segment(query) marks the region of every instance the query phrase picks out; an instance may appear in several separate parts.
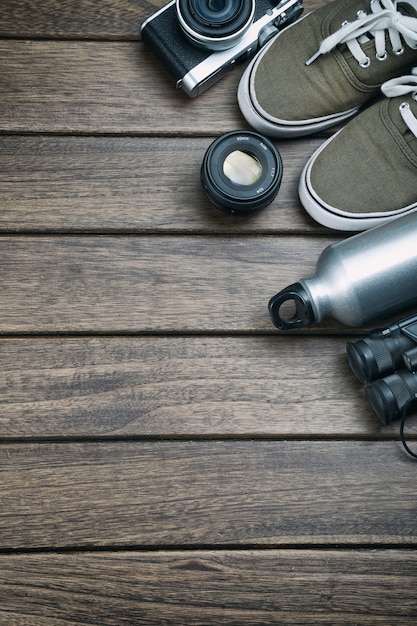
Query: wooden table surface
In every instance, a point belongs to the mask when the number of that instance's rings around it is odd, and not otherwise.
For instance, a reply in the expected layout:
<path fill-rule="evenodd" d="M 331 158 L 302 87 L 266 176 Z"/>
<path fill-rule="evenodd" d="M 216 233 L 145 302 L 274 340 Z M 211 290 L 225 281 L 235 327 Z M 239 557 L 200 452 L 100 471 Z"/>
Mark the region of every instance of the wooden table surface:
<path fill-rule="evenodd" d="M 322 249 L 347 235 L 322 228 L 305 215 L 297 196 L 298 177 L 307 158 L 323 141 L 323 136 L 277 143 L 284 162 L 284 179 L 277 200 L 266 210 L 248 219 L 224 215 L 210 205 L 200 189 L 199 170 L 206 149 L 220 133 L 247 127 L 235 102 L 241 66 L 195 101 L 175 89 L 170 78 L 138 38 L 139 25 L 164 2 L 135 0 L 1 0 L 0 19 L 0 623 L 9 626 L 160 624 L 346 624 L 415 624 L 417 571 L 416 468 L 399 443 L 398 424 L 382 427 L 346 363 L 345 343 L 370 329 L 351 329 L 330 321 L 290 335 L 273 328 L 266 305 L 272 294 L 312 272 Z M 305 11 L 322 6 L 323 0 L 304 0 Z"/>

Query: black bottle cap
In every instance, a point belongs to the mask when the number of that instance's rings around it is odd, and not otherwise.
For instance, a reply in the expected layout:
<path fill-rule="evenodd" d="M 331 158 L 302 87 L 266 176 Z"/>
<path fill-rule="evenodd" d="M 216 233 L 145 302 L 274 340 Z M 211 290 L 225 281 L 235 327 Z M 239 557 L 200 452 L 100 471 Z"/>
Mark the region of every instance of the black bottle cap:
<path fill-rule="evenodd" d="M 273 322 L 276 327 L 284 330 L 288 330 L 296 328 L 305 327 L 315 322 L 316 320 L 309 296 L 301 283 L 294 283 L 272 297 L 269 303 L 269 311 Z M 284 304 L 289 302 L 290 310 Z"/>

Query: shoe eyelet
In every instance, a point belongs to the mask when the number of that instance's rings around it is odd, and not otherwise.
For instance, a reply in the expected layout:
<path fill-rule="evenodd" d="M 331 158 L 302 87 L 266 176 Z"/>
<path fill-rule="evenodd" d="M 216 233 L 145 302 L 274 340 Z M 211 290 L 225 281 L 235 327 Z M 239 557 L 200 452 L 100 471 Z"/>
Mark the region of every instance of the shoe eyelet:
<path fill-rule="evenodd" d="M 360 63 L 359 62 L 360 67 L 365 69 L 370 67 L 371 61 L 369 57 L 366 57 L 366 60 Z"/>
<path fill-rule="evenodd" d="M 356 19 L 360 19 L 366 17 L 368 15 L 366 11 L 362 10 L 358 10 L 356 14 Z"/>
<path fill-rule="evenodd" d="M 385 61 L 388 57 L 388 55 L 386 51 L 385 50 L 383 54 L 378 54 L 376 55 L 376 59 L 381 62 Z"/>
<path fill-rule="evenodd" d="M 351 22 L 351 21 L 347 19 L 341 22 L 341 28 L 342 28 L 350 24 Z"/>
<path fill-rule="evenodd" d="M 404 47 L 402 47 L 396 50 L 393 50 L 393 54 L 397 56 L 399 56 L 403 54 L 405 50 Z"/>
<path fill-rule="evenodd" d="M 409 108 L 409 104 L 406 102 L 402 102 L 399 106 L 399 111 L 404 110 Z"/>

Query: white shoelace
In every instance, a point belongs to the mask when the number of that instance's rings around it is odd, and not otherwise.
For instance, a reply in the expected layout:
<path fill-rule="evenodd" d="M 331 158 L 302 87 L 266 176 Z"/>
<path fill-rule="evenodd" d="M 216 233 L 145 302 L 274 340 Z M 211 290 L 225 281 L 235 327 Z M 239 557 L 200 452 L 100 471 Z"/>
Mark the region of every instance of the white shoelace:
<path fill-rule="evenodd" d="M 411 93 L 414 100 L 417 100 L 417 66 L 412 70 L 412 74 L 392 79 L 386 82 L 382 85 L 381 89 L 385 96 L 390 97 L 397 97 Z M 404 102 L 400 104 L 399 109 L 401 115 L 404 121 L 410 130 L 417 139 L 417 119 L 412 112 L 408 103 Z"/>
<path fill-rule="evenodd" d="M 361 48 L 361 44 L 369 41 L 369 35 L 374 38 L 377 60 L 384 61 L 388 55 L 385 46 L 385 31 L 388 31 L 393 53 L 400 56 L 404 51 L 401 34 L 406 44 L 413 49 L 417 49 L 417 18 L 406 16 L 396 10 L 396 3 L 390 0 L 371 0 L 370 5 L 372 13 L 368 14 L 363 11 L 358 11 L 356 20 L 352 22 L 347 21 L 342 24 L 340 29 L 322 41 L 319 49 L 305 64 L 309 65 L 321 55 L 328 53 L 339 44 L 346 44 L 351 53 L 361 66 L 365 68 L 369 66 L 371 61 Z"/>

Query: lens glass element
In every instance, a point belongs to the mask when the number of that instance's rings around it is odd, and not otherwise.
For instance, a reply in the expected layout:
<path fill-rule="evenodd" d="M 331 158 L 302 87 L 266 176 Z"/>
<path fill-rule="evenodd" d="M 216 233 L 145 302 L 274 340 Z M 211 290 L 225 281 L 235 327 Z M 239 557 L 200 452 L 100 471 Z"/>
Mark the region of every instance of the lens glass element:
<path fill-rule="evenodd" d="M 196 46 L 205 49 L 218 51 L 232 48 L 243 38 L 253 23 L 255 12 L 255 0 L 176 0 L 176 11 L 180 27 L 188 39 Z"/>
<path fill-rule="evenodd" d="M 221 25 L 226 24 L 238 16 L 242 7 L 240 0 L 191 0 L 190 5 L 190 9 L 196 18 L 205 24 L 216 25 Z"/>
<path fill-rule="evenodd" d="M 255 184 L 261 177 L 263 168 L 258 159 L 247 153 L 236 149 L 227 156 L 223 164 L 223 172 L 228 179 L 234 184 L 240 186 L 247 186 Z"/>

